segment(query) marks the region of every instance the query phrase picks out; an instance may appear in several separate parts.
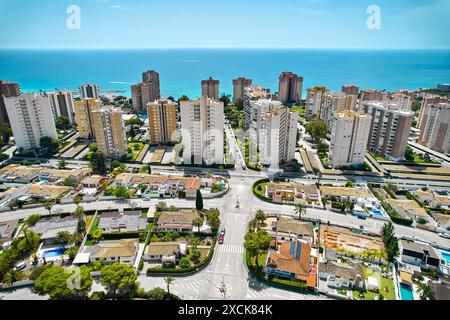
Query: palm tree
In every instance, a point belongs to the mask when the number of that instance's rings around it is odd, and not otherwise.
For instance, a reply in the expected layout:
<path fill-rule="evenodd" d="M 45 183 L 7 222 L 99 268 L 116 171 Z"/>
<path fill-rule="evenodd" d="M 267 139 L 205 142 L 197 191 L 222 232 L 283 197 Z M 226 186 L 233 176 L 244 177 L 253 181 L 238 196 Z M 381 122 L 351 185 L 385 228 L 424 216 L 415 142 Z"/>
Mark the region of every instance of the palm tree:
<path fill-rule="evenodd" d="M 326 205 L 330 202 L 329 201 L 328 197 L 324 196 L 326 197 L 322 197 L 322 202 L 324 210 L 326 209 Z"/>
<path fill-rule="evenodd" d="M 301 204 L 296 204 L 294 209 L 294 213 L 299 216 L 299 221 L 301 217 L 302 216 L 306 214 L 306 210 L 304 206 Z"/>
<path fill-rule="evenodd" d="M 73 239 L 73 235 L 68 231 L 61 231 L 57 233 L 56 241 L 59 243 L 64 244 L 66 244 L 72 241 Z"/>
<path fill-rule="evenodd" d="M 421 300 L 435 300 L 435 295 L 432 287 L 429 285 L 422 283 L 420 283 L 418 287 L 419 295 Z"/>
<path fill-rule="evenodd" d="M 200 228 L 203 224 L 203 219 L 201 217 L 197 217 L 193 222 L 194 226 L 195 226 L 199 229 L 196 231 L 200 232 Z"/>
<path fill-rule="evenodd" d="M 11 285 L 15 282 L 22 280 L 24 277 L 24 275 L 22 271 L 20 270 L 12 269 L 6 273 L 4 277 L 4 282 L 9 285 Z"/>
<path fill-rule="evenodd" d="M 51 210 L 53 206 L 53 202 L 51 201 L 45 201 L 44 204 L 45 209 L 48 210 L 50 215 L 51 215 Z"/>
<path fill-rule="evenodd" d="M 73 200 L 73 201 L 77 206 L 78 207 L 81 202 L 81 197 L 78 195 L 74 197 Z"/>
<path fill-rule="evenodd" d="M 248 230 L 253 233 L 258 226 L 258 222 L 256 218 L 251 220 L 250 221 L 248 226 Z"/>
<path fill-rule="evenodd" d="M 97 229 L 91 233 L 93 234 L 91 235 L 94 242 L 96 243 L 101 239 L 103 232 L 101 229 Z"/>
<path fill-rule="evenodd" d="M 264 211 L 260 209 L 259 208 L 256 212 L 255 216 L 256 220 L 260 223 L 259 224 L 263 223 L 266 219 L 267 216 L 266 215 Z"/>
<path fill-rule="evenodd" d="M 175 278 L 171 277 L 165 277 L 164 280 L 167 285 L 167 292 L 169 296 L 170 294 L 170 285 L 172 285 L 175 280 Z"/>

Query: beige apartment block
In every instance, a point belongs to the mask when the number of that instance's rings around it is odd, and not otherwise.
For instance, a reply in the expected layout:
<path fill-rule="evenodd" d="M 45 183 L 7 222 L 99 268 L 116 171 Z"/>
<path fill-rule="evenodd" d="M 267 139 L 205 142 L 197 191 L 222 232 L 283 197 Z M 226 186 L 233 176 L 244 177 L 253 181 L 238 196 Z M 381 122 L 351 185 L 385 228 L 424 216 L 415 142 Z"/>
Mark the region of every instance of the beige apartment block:
<path fill-rule="evenodd" d="M 169 100 L 158 100 L 147 104 L 147 110 L 149 125 L 149 139 L 151 144 L 167 143 L 176 142 L 177 120 L 177 104 Z"/>
<path fill-rule="evenodd" d="M 83 99 L 79 101 L 75 101 L 74 104 L 75 121 L 77 125 L 78 132 L 81 139 L 95 139 L 95 134 L 92 121 L 92 112 L 101 108 L 101 104 L 100 100 L 95 99 L 91 98 L 86 98 L 88 99 Z"/>
<path fill-rule="evenodd" d="M 142 82 L 131 86 L 132 99 L 133 105 L 134 110 L 141 110 L 146 108 L 147 104 L 156 100 L 160 99 L 160 84 L 159 73 L 153 70 L 150 70 L 142 73 Z"/>
<path fill-rule="evenodd" d="M 398 105 L 385 102 L 369 101 L 362 104 L 362 111 L 372 116 L 371 126 L 367 148 L 378 155 L 391 160 L 401 160 L 404 156 L 411 128 L 414 115 L 414 112 L 400 110 Z"/>
<path fill-rule="evenodd" d="M 360 88 L 358 86 L 351 84 L 344 84 L 346 85 L 342 85 L 341 89 L 341 93 L 342 92 L 349 95 L 354 95 L 358 96 Z"/>
<path fill-rule="evenodd" d="M 122 114 L 120 110 L 110 106 L 106 106 L 91 112 L 92 120 L 92 126 L 94 131 L 95 141 L 99 150 L 103 152 L 108 157 L 114 158 L 123 156 L 123 155 L 127 154 L 127 148 L 125 128 L 122 119 Z"/>
<path fill-rule="evenodd" d="M 357 99 L 357 95 L 348 95 L 342 92 L 329 92 L 322 95 L 322 98 L 320 112 L 320 119 L 324 121 L 330 129 L 333 113 L 345 110 L 354 110 L 356 106 Z"/>
<path fill-rule="evenodd" d="M 202 97 L 206 97 L 212 99 L 218 100 L 219 98 L 219 80 L 215 80 L 210 77 L 206 80 L 202 80 L 201 83 Z"/>
<path fill-rule="evenodd" d="M 252 80 L 244 77 L 240 77 L 238 78 L 233 80 L 233 102 L 237 102 L 239 100 L 243 100 L 244 98 L 244 89 L 252 86 Z"/>
<path fill-rule="evenodd" d="M 337 168 L 343 166 L 355 165 L 364 163 L 366 149 L 370 131 L 371 120 L 372 118 L 370 115 L 347 110 L 334 113 L 332 124 L 330 150 L 330 160 L 332 168 Z"/>
<path fill-rule="evenodd" d="M 297 75 L 291 72 L 282 72 L 279 78 L 279 85 L 278 100 L 284 103 L 300 103 L 302 98 L 303 77 Z"/>
<path fill-rule="evenodd" d="M 308 119 L 310 119 L 314 117 L 315 116 L 320 116 L 322 104 L 323 96 L 329 91 L 326 87 L 322 86 L 314 86 L 316 87 L 308 88 L 307 90 L 306 105 L 305 114 Z"/>
<path fill-rule="evenodd" d="M 450 103 L 438 103 L 436 104 L 428 104 L 424 106 L 424 108 L 419 126 L 420 132 L 418 143 L 433 150 L 444 153 L 450 153 Z"/>

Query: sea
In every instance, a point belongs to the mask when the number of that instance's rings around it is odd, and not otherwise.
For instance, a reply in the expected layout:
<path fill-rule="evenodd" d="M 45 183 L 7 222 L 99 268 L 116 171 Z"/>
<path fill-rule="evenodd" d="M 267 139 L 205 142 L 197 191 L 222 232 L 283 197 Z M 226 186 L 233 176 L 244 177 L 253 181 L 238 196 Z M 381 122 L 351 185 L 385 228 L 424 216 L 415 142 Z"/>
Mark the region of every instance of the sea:
<path fill-rule="evenodd" d="M 278 75 L 284 71 L 291 71 L 304 77 L 304 89 L 318 85 L 325 86 L 338 92 L 343 84 L 354 84 L 362 88 L 373 88 L 383 90 L 410 89 L 435 87 L 439 83 L 450 83 L 450 50 L 350 50 L 294 49 L 290 50 L 272 49 L 145 49 L 141 50 L 0 50 L 0 79 L 7 80 L 19 83 L 23 92 L 50 91 L 57 89 L 76 90 L 83 83 L 90 82 L 99 85 L 101 90 L 110 91 L 123 91 L 123 95 L 130 96 L 130 85 L 141 81 L 141 73 L 146 70 L 156 70 L 160 75 L 161 94 L 166 97 L 171 96 L 175 98 L 185 95 L 191 98 L 199 97 L 201 90 L 201 80 L 210 77 L 220 80 L 220 93 L 232 94 L 232 79 L 242 76 L 253 79 L 253 83 L 269 88 L 274 92 L 278 92 Z"/>

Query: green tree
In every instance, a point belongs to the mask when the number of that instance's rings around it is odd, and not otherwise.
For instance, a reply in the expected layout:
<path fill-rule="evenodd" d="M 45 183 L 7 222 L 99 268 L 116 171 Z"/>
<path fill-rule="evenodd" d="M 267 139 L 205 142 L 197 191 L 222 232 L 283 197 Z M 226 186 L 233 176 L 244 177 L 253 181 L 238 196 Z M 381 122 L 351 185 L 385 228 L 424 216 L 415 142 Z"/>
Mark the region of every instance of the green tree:
<path fill-rule="evenodd" d="M 44 208 L 49 211 L 50 216 L 51 214 L 51 210 L 53 206 L 53 204 L 54 204 L 52 200 L 46 200 L 48 201 L 44 201 L 43 204 Z"/>
<path fill-rule="evenodd" d="M 97 242 L 102 238 L 103 232 L 101 229 L 97 229 L 93 231 L 91 235 L 92 238 L 95 243 L 99 243 Z"/>
<path fill-rule="evenodd" d="M 296 204 L 294 208 L 294 212 L 297 216 L 298 214 L 299 219 L 304 215 L 306 214 L 306 209 L 303 205 L 299 204 Z"/>
<path fill-rule="evenodd" d="M 249 232 L 245 235 L 245 239 L 244 246 L 250 257 L 255 257 L 257 267 L 259 265 L 258 257 L 260 245 L 259 244 L 259 238 L 257 233 L 255 232 Z"/>
<path fill-rule="evenodd" d="M 216 208 L 212 208 L 208 210 L 207 210 L 205 214 L 206 220 L 212 231 L 215 232 L 219 229 L 221 223 L 220 220 L 220 211 Z"/>
<path fill-rule="evenodd" d="M 114 189 L 114 193 L 113 193 L 115 197 L 122 199 L 128 199 L 130 198 L 130 194 L 128 193 L 128 189 L 123 185 L 119 185 Z"/>
<path fill-rule="evenodd" d="M 94 173 L 101 175 L 106 175 L 107 171 L 106 160 L 105 155 L 100 151 L 94 151 L 92 155 L 90 161 L 90 167 L 93 169 Z"/>
<path fill-rule="evenodd" d="M 56 240 L 59 243 L 63 244 L 67 244 L 71 242 L 73 238 L 72 234 L 68 231 L 61 231 L 57 233 Z"/>
<path fill-rule="evenodd" d="M 203 199 L 200 189 L 197 190 L 196 199 L 196 209 L 200 211 L 203 210 L 204 206 L 203 201 Z"/>
<path fill-rule="evenodd" d="M 230 99 L 228 95 L 227 97 L 227 95 L 223 93 L 221 97 L 220 96 L 219 101 L 223 102 L 224 103 L 224 107 L 227 107 L 230 102 Z"/>
<path fill-rule="evenodd" d="M 311 137 L 316 144 L 321 142 L 326 136 L 328 134 L 328 130 L 327 126 L 325 122 L 319 119 L 316 119 L 312 121 L 307 124 L 306 129 L 311 136 Z"/>
<path fill-rule="evenodd" d="M 70 124 L 70 122 L 68 118 L 64 116 L 60 116 L 55 119 L 55 124 L 56 128 L 60 129 L 61 130 L 67 130 L 69 128 Z"/>
<path fill-rule="evenodd" d="M 136 288 L 136 281 L 137 277 L 136 272 L 131 265 L 127 264 L 113 263 L 115 264 L 106 265 L 102 267 L 100 274 L 100 283 L 106 288 L 108 296 L 114 299 L 118 297 L 125 297 L 130 295 Z"/>
<path fill-rule="evenodd" d="M 191 263 L 190 263 L 189 259 L 184 257 L 180 259 L 179 264 L 180 268 L 186 268 L 190 267 Z"/>
<path fill-rule="evenodd" d="M 188 96 L 184 95 L 183 95 L 178 99 L 178 103 L 182 101 L 189 101 L 190 100 Z"/>
<path fill-rule="evenodd" d="M 9 155 L 8 155 L 4 153 L 0 153 L 0 162 L 2 162 L 8 159 L 9 159 Z"/>
<path fill-rule="evenodd" d="M 433 289 L 430 285 L 424 283 L 420 283 L 418 286 L 418 290 L 419 294 L 421 300 L 435 300 L 435 295 Z"/>
<path fill-rule="evenodd" d="M 53 155 L 57 152 L 59 147 L 59 143 L 58 140 L 47 136 L 40 138 L 40 148 L 44 149 L 44 156 L 45 156 L 49 157 Z"/>
<path fill-rule="evenodd" d="M 267 219 L 267 216 L 263 210 L 259 209 L 256 212 L 255 217 L 257 221 L 258 221 L 260 225 L 261 224 Z"/>
<path fill-rule="evenodd" d="M 38 214 L 35 214 L 30 216 L 25 220 L 25 224 L 28 226 L 33 226 L 40 220 L 42 216 Z"/>
<path fill-rule="evenodd" d="M 165 277 L 164 280 L 167 286 L 167 294 L 170 295 L 170 285 L 172 285 L 175 280 L 173 277 Z"/>
<path fill-rule="evenodd" d="M 9 124 L 7 123 L 0 123 L 0 145 L 5 145 L 5 144 L 9 143 L 10 137 L 12 134 L 12 130 Z"/>
<path fill-rule="evenodd" d="M 166 295 L 166 291 L 163 289 L 159 287 L 157 287 L 152 289 L 147 293 L 147 295 L 148 299 L 153 300 L 162 300 L 164 299 Z"/>
<path fill-rule="evenodd" d="M 5 275 L 3 279 L 3 282 L 8 285 L 11 285 L 16 282 L 19 281 L 23 280 L 25 277 L 24 273 L 21 270 L 11 269 Z"/>
<path fill-rule="evenodd" d="M 345 187 L 354 187 L 354 185 L 353 181 L 349 180 L 348 179 L 345 185 Z"/>
<path fill-rule="evenodd" d="M 72 246 L 68 248 L 64 253 L 64 254 L 68 255 L 70 260 L 72 261 L 76 256 L 79 250 L 80 249 L 76 246 Z"/>
<path fill-rule="evenodd" d="M 397 237 L 396 239 L 395 234 L 393 223 L 389 221 L 389 222 L 384 224 L 381 230 L 381 235 L 385 248 L 386 253 L 389 261 L 393 262 L 395 258 L 399 253 L 399 249 Z"/>
<path fill-rule="evenodd" d="M 408 146 L 407 145 L 404 157 L 406 161 L 413 162 L 414 160 L 414 152 L 412 148 Z"/>
<path fill-rule="evenodd" d="M 197 232 L 200 232 L 200 228 L 203 224 L 203 219 L 200 217 L 198 217 L 194 219 L 193 223 L 196 228 L 197 226 Z"/>
<path fill-rule="evenodd" d="M 136 117 L 125 121 L 125 125 L 128 126 L 138 126 L 140 127 L 144 125 L 144 121 L 141 119 L 137 117 Z"/>

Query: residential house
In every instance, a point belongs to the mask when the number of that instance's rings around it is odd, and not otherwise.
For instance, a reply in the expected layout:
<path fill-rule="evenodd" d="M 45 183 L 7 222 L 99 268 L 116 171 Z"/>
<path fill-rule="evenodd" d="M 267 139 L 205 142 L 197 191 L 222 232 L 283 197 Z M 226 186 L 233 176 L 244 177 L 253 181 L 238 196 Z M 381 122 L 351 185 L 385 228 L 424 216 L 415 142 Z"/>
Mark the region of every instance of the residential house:
<path fill-rule="evenodd" d="M 431 269 L 438 270 L 440 265 L 440 257 L 437 252 L 433 247 L 428 244 L 413 241 L 401 240 L 400 243 L 400 260 L 405 263 L 412 265 L 418 266 L 426 270 Z"/>
<path fill-rule="evenodd" d="M 85 246 L 83 253 L 89 254 L 88 257 L 88 261 L 91 263 L 98 261 L 103 261 L 106 263 L 113 263 L 118 262 L 122 264 L 127 264 L 134 265 L 136 258 L 139 246 L 139 239 L 122 239 L 120 240 L 102 241 L 95 245 L 91 246 Z"/>
<path fill-rule="evenodd" d="M 197 210 L 185 209 L 175 211 L 162 211 L 158 219 L 157 226 L 159 230 L 164 231 L 197 231 L 193 230 L 194 225 L 193 223 L 196 218 L 200 216 Z"/>
<path fill-rule="evenodd" d="M 28 196 L 37 199 L 56 199 L 60 198 L 69 191 L 71 190 L 71 188 L 67 186 L 62 186 L 42 184 L 33 184 L 26 186 L 28 187 L 28 191 L 26 193 Z"/>
<path fill-rule="evenodd" d="M 325 258 L 325 261 L 319 263 L 319 279 L 326 281 L 327 285 L 332 288 L 337 288 L 358 289 L 363 290 L 364 288 L 365 282 L 363 278 L 362 267 L 362 263 L 358 261 L 349 261 L 345 263 L 336 261 L 337 260 L 334 254 L 334 258 L 330 259 Z M 329 251 L 333 251 L 335 250 L 325 249 L 325 252 Z"/>
<path fill-rule="evenodd" d="M 309 222 L 297 220 L 291 217 L 279 217 L 275 223 L 272 227 L 270 234 L 275 236 L 279 242 L 288 241 L 298 239 L 302 239 L 306 241 L 310 245 L 315 244 L 315 235 L 312 222 Z"/>
<path fill-rule="evenodd" d="M 315 184 L 304 184 L 287 182 L 287 183 L 278 182 L 276 183 L 267 183 L 265 191 L 265 196 L 272 199 L 276 203 L 288 202 L 292 202 L 296 204 L 300 204 L 307 205 L 313 202 L 319 201 L 319 195 L 318 190 Z"/>
<path fill-rule="evenodd" d="M 278 247 L 278 251 L 270 250 L 268 253 L 264 270 L 267 277 L 274 276 L 304 283 L 308 288 L 315 288 L 317 279 L 317 250 L 311 248 L 309 244 L 302 240 L 293 240 L 295 241 L 281 243 Z"/>
<path fill-rule="evenodd" d="M 104 234 L 115 233 L 138 232 L 145 232 L 147 228 L 147 218 L 141 215 L 141 211 L 131 211 L 122 213 L 118 212 L 108 212 L 100 214 L 98 228 L 102 230 Z"/>
<path fill-rule="evenodd" d="M 19 220 L 12 220 L 8 221 L 4 221 L 0 222 L 0 243 L 6 242 L 12 240 L 18 221 Z"/>
<path fill-rule="evenodd" d="M 178 259 L 185 255 L 187 246 L 187 242 L 151 242 L 147 247 L 143 257 L 145 261 L 157 262 L 161 262 L 165 266 L 175 266 Z"/>
<path fill-rule="evenodd" d="M 10 164 L 0 169 L 0 182 L 28 183 L 29 183 L 38 178 L 41 168 L 36 166 L 24 166 L 17 164 Z"/>
<path fill-rule="evenodd" d="M 63 232 L 68 232 L 71 234 L 75 234 L 78 230 L 78 225 L 79 221 L 78 218 L 69 216 L 64 218 L 58 217 L 41 218 L 34 226 L 30 227 L 30 230 L 40 235 L 42 241 L 46 243 L 52 243 L 56 242 L 57 237 L 58 233 Z"/>

